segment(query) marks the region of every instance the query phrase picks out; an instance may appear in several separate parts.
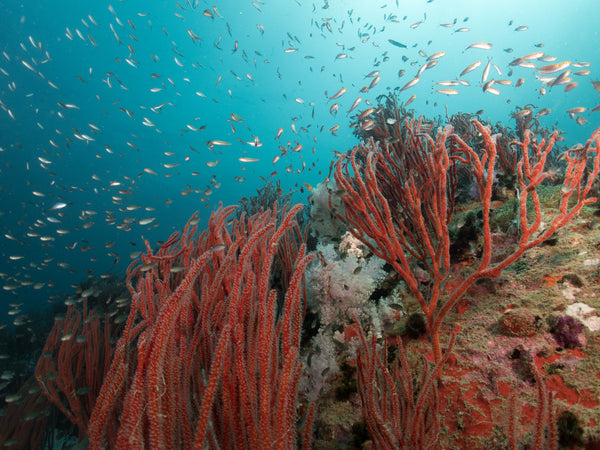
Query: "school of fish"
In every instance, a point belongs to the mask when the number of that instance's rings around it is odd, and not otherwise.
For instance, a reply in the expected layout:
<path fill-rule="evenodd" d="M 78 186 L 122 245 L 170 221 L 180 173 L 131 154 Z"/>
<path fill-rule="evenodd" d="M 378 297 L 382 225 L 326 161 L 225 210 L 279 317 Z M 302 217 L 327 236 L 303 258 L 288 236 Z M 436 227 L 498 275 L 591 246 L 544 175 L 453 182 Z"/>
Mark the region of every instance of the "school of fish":
<path fill-rule="evenodd" d="M 551 123 L 566 119 L 587 127 L 600 107 L 600 81 L 592 79 L 593 61 L 575 58 L 532 40 L 530 27 L 515 21 L 497 24 L 508 32 L 513 47 L 483 39 L 485 27 L 464 16 L 454 17 L 449 7 L 445 22 L 430 20 L 432 8 L 441 8 L 441 2 L 422 1 L 423 14 L 403 15 L 398 1 L 365 5 L 371 19 L 365 20 L 359 9 L 289 0 L 281 7 L 257 0 L 228 5 L 208 5 L 198 0 L 181 0 L 168 7 L 146 5 L 134 14 L 121 3 L 91 5 L 78 22 L 66 18 L 60 34 L 41 40 L 33 27 L 22 26 L 25 35 L 15 35 L 0 56 L 0 112 L 3 130 L 26 130 L 24 140 L 1 141 L 0 158 L 19 158 L 20 164 L 2 164 L 0 188 L 4 196 L 0 283 L 5 308 L 14 326 L 27 326 L 26 301 L 51 291 L 50 302 L 71 298 L 76 284 L 87 277 L 108 278 L 142 253 L 144 238 L 154 244 L 181 227 L 167 218 L 176 211 L 185 218 L 202 205 L 209 210 L 230 196 L 249 196 L 266 181 L 283 179 L 286 187 L 304 194 L 327 175 L 331 159 L 355 144 L 352 129 L 372 129 L 379 95 L 396 92 L 405 104 L 442 113 L 461 111 L 461 97 L 478 95 L 478 109 L 495 109 L 500 104 L 522 105 L 521 96 L 534 96 L 540 107 L 536 114 Z M 282 32 L 283 20 L 276 7 L 305 20 Z M 85 61 L 68 59 L 70 50 L 88 55 Z M 257 170 L 266 162 L 271 171 Z M 429 39 L 433 31 L 444 39 Z M 66 275 L 57 281 L 57 271 Z"/>

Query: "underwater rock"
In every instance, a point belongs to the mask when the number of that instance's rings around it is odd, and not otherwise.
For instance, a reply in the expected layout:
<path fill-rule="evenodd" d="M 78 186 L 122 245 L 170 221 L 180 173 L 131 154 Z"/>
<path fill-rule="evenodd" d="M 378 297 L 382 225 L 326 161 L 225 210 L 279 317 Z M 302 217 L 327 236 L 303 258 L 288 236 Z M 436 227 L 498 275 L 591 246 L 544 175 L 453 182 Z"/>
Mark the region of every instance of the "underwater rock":
<path fill-rule="evenodd" d="M 535 376 L 532 368 L 534 364 L 534 358 L 530 351 L 520 344 L 511 351 L 507 356 L 511 362 L 512 370 L 519 379 L 531 384 L 535 383 Z"/>
<path fill-rule="evenodd" d="M 541 319 L 531 311 L 523 309 L 516 309 L 505 313 L 499 321 L 499 330 L 502 335 L 513 337 L 529 337 L 539 333 L 541 326 Z"/>
<path fill-rule="evenodd" d="M 564 283 L 567 282 L 576 288 L 583 288 L 584 286 L 584 282 L 577 274 L 573 273 L 568 273 L 564 275 L 560 281 Z"/>
<path fill-rule="evenodd" d="M 565 314 L 576 318 L 591 331 L 594 332 L 600 330 L 600 317 L 596 315 L 596 309 L 591 307 L 584 303 L 580 302 L 576 302 L 568 306 L 565 312 Z"/>

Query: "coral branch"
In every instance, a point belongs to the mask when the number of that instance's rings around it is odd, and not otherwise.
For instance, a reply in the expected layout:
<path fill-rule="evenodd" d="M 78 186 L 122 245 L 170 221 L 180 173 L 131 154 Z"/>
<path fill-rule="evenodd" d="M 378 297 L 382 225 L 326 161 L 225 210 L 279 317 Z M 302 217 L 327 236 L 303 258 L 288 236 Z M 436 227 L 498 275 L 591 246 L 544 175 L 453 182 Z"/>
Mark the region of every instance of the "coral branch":
<path fill-rule="evenodd" d="M 383 351 L 378 351 L 375 335 L 369 344 L 363 330 L 359 327 L 360 346 L 357 363 L 358 388 L 360 396 L 365 420 L 371 436 L 377 448 L 386 449 L 418 449 L 436 448 L 439 437 L 439 402 L 437 390 L 437 384 L 441 370 L 451 353 L 457 332 L 453 333 L 445 353 L 440 362 L 432 366 L 423 358 L 423 370 L 416 386 L 413 380 L 416 378 L 415 369 L 410 364 L 401 339 L 397 340 L 397 358 L 389 367 L 388 363 L 387 348 L 390 344 L 387 338 L 383 342 Z"/>
<path fill-rule="evenodd" d="M 73 306 L 68 307 L 66 318 L 56 321 L 44 347 L 42 355 L 37 364 L 35 376 L 45 395 L 71 422 L 77 425 L 81 439 L 88 435 L 88 423 L 104 378 L 113 351 L 107 341 L 109 339 L 108 324 L 104 320 L 104 330 L 101 329 L 101 321 L 94 312 L 88 314 L 84 299 L 83 315 Z"/>
<path fill-rule="evenodd" d="M 595 132 L 585 146 L 573 148 L 566 153 L 567 168 L 558 211 L 542 230 L 542 213 L 537 189 L 550 175 L 544 171 L 546 160 L 554 144 L 556 133 L 547 141 L 535 142 L 530 131 L 524 132 L 524 142 L 512 142 L 513 147 L 520 149 L 520 159 L 517 168 L 521 236 L 518 245 L 492 265 L 494 253 L 490 223 L 490 211 L 497 155 L 497 136 L 475 119 L 471 122 L 483 139 L 484 147 L 478 152 L 448 126 L 438 131 L 436 139 L 413 121 L 407 120 L 400 131 L 402 145 L 390 145 L 388 137 L 381 146 L 371 139 L 336 161 L 334 177 L 342 196 L 345 213 L 336 215 L 350 226 L 350 231 L 379 257 L 387 261 L 404 280 L 417 299 L 427 319 L 429 333 L 433 341 L 435 360 L 440 362 L 441 354 L 439 340 L 440 328 L 446 316 L 473 283 L 481 278 L 498 276 L 502 270 L 522 256 L 525 251 L 540 244 L 577 215 L 583 206 L 595 200 L 588 197 L 594 180 L 600 169 L 600 130 Z M 448 285 L 450 273 L 450 241 L 448 225 L 453 211 L 457 168 L 466 169 L 471 173 L 479 192 L 483 221 L 482 239 L 483 251 L 478 267 L 463 279 Z M 415 271 L 423 268 L 429 273 L 430 287 L 422 289 Z"/>
<path fill-rule="evenodd" d="M 294 448 L 298 436 L 296 412 L 298 384 L 301 367 L 299 360 L 300 334 L 304 308 L 302 297 L 303 272 L 306 264 L 313 258 L 297 240 L 301 236 L 295 217 L 302 205 L 286 208 L 279 215 L 275 204 L 273 209 L 226 223 L 234 208 L 219 208 L 211 217 L 207 230 L 196 237 L 196 225 L 187 225 L 181 236 L 175 235 L 154 254 L 149 247 L 141 262 L 153 266 L 144 272 L 130 268 L 128 281 L 132 295 L 132 309 L 90 423 L 90 448 L 96 449 L 108 446 L 120 448 Z M 274 278 L 281 280 L 285 294 L 271 286 Z M 119 428 L 116 437 L 108 433 L 111 427 Z M 137 288 L 130 284 L 137 273 Z M 274 270 L 282 271 L 275 278 Z M 184 271 L 171 269 L 185 267 Z"/>

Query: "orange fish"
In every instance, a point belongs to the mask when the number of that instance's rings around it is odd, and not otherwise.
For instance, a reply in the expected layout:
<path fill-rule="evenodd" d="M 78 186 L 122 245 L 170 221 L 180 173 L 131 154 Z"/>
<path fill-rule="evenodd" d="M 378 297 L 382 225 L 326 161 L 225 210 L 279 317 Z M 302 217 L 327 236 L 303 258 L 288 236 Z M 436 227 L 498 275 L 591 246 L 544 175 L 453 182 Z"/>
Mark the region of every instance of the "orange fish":
<path fill-rule="evenodd" d="M 329 100 L 333 100 L 338 98 L 345 94 L 345 93 L 347 90 L 347 88 L 343 87 L 335 94 L 331 97 L 330 96 Z"/>

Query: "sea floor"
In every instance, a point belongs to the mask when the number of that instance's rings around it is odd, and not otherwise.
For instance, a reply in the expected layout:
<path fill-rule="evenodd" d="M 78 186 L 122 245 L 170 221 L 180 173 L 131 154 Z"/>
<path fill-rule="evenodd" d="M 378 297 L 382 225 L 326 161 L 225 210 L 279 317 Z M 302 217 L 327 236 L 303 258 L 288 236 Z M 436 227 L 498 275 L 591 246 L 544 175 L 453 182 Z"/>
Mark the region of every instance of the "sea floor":
<path fill-rule="evenodd" d="M 600 220 L 590 208 L 555 235 L 555 239 L 530 251 L 496 278 L 484 279 L 472 287 L 446 320 L 447 331 L 457 324 L 461 327 L 452 354 L 444 368 L 439 385 L 440 401 L 440 449 L 507 449 L 508 443 L 509 415 L 516 416 L 515 434 L 520 448 L 532 448 L 536 416 L 542 400 L 531 366 L 535 364 L 545 380 L 546 390 L 551 394 L 557 418 L 565 409 L 575 414 L 583 431 L 583 443 L 568 448 L 600 448 L 600 280 Z M 321 401 L 316 425 L 318 438 L 314 448 L 356 448 L 356 424 L 360 419 L 360 402 L 357 395 L 341 401 L 332 398 Z M 573 309 L 581 312 L 581 332 L 570 333 L 572 349 L 557 340 L 556 327 L 557 319 Z M 421 352 L 431 359 L 431 347 L 427 337 L 405 343 L 409 352 Z M 511 411 L 509 400 L 513 395 L 515 400 Z M 359 445 L 370 446 L 367 441 Z"/>

